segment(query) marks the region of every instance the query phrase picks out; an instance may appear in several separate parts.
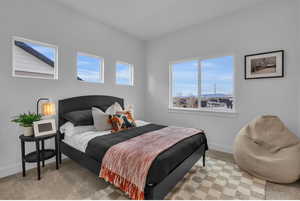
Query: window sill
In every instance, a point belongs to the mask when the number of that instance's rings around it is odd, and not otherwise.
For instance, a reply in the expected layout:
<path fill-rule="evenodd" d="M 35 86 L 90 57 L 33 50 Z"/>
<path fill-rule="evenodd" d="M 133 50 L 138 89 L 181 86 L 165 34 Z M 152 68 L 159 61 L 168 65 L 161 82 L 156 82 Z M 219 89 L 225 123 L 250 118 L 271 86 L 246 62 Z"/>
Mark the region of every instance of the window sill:
<path fill-rule="evenodd" d="M 104 84 L 104 81 L 88 81 L 80 80 L 76 80 L 79 81 L 81 83 L 94 84 Z"/>
<path fill-rule="evenodd" d="M 217 110 L 198 108 L 200 109 L 187 108 L 183 108 L 169 107 L 169 112 L 172 113 L 190 114 L 201 114 L 211 116 L 228 117 L 229 117 L 233 118 L 238 116 L 238 114 L 235 110 L 229 111 L 221 110 Z"/>
<path fill-rule="evenodd" d="M 117 86 L 132 87 L 134 87 L 134 85 L 132 84 L 120 84 L 116 83 Z"/>

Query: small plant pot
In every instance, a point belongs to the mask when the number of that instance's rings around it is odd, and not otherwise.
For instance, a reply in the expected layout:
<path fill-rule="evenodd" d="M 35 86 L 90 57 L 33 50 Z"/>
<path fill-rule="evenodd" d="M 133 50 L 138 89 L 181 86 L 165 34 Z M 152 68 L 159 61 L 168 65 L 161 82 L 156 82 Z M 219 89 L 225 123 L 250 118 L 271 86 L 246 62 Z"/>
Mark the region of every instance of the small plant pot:
<path fill-rule="evenodd" d="M 32 125 L 31 127 L 23 127 L 24 132 L 24 136 L 32 136 L 34 133 Z"/>

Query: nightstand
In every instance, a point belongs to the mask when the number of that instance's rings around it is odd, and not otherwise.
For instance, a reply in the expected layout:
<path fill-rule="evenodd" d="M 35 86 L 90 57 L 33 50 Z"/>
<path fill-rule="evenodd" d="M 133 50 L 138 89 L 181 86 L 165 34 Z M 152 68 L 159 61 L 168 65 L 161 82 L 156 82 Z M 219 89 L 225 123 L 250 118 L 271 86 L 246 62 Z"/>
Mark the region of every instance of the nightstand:
<path fill-rule="evenodd" d="M 47 160 L 53 157 L 56 157 L 56 169 L 58 169 L 59 168 L 58 163 L 58 153 L 57 149 L 58 139 L 56 132 L 55 134 L 48 135 L 36 137 L 34 136 L 26 136 L 22 135 L 18 137 L 21 141 L 22 164 L 23 177 L 27 176 L 26 175 L 26 162 L 31 163 L 37 163 L 37 168 L 38 180 L 40 180 L 40 165 L 42 161 L 42 163 L 43 168 L 45 165 L 45 160 Z M 36 146 L 36 151 L 29 153 L 25 154 L 25 142 L 35 142 Z M 55 149 L 45 149 L 45 140 L 49 140 L 50 139 L 54 139 L 55 141 Z M 41 147 L 40 149 L 40 145 L 41 143 Z"/>

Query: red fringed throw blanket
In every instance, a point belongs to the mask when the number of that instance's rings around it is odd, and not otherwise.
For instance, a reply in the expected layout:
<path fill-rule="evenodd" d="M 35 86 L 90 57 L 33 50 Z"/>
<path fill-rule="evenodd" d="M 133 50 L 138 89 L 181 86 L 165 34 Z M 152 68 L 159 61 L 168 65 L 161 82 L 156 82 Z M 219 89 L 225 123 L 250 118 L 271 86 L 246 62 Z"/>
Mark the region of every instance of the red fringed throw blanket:
<path fill-rule="evenodd" d="M 152 163 L 159 154 L 184 139 L 202 132 L 203 131 L 191 128 L 171 127 L 167 127 L 162 129 L 150 132 L 133 138 L 115 145 L 108 150 L 103 158 L 99 177 L 113 184 L 129 195 L 130 199 L 140 200 L 144 200 L 144 190 L 148 171 Z"/>

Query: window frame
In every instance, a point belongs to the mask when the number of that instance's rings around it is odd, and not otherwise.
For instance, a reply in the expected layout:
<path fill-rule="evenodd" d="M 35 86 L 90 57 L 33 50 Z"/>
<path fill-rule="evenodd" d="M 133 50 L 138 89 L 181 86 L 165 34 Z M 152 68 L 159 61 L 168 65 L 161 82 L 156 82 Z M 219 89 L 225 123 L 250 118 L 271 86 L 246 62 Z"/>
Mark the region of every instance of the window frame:
<path fill-rule="evenodd" d="M 76 77 L 77 81 L 84 83 L 100 84 L 104 84 L 104 78 L 105 80 L 104 73 L 104 58 L 102 56 L 98 56 L 94 54 L 88 53 L 81 51 L 77 51 L 76 54 Z M 100 77 L 99 81 L 95 82 L 92 82 L 83 80 L 79 80 L 77 79 L 78 75 L 78 55 L 89 57 L 96 58 L 94 59 L 99 59 L 101 61 L 100 64 L 99 69 L 101 73 L 100 72 Z"/>
<path fill-rule="evenodd" d="M 121 86 L 134 86 L 134 65 L 127 62 L 119 61 L 120 60 L 116 61 L 115 68 L 115 84 Z M 117 83 L 117 65 L 119 64 L 128 65 L 130 70 L 130 84 L 123 84 Z"/>
<path fill-rule="evenodd" d="M 27 78 L 38 79 L 53 80 L 57 80 L 59 79 L 58 75 L 59 69 L 59 60 L 58 62 L 59 57 L 58 54 L 59 56 L 58 50 L 59 52 L 59 48 L 58 46 L 47 43 L 29 39 L 27 39 L 23 37 L 13 36 L 12 39 L 12 77 L 21 78 Z M 47 47 L 55 49 L 55 53 L 54 70 L 54 76 L 55 77 L 51 78 L 36 76 L 18 75 L 15 72 L 16 67 L 15 56 L 16 50 L 15 41 L 18 41 L 31 43 L 42 46 L 47 46 Z"/>
<path fill-rule="evenodd" d="M 221 54 L 214 56 L 196 57 L 169 62 L 169 100 L 168 107 L 169 111 L 195 112 L 199 112 L 218 113 L 233 114 L 237 114 L 237 108 L 236 87 L 236 70 L 235 66 L 236 66 L 235 58 L 236 58 L 235 54 Z M 192 61 L 197 61 L 198 65 L 197 69 L 198 71 L 198 82 L 197 86 L 198 90 L 197 89 L 198 95 L 197 93 L 198 99 L 198 103 L 202 102 L 201 101 L 201 62 L 205 60 L 221 58 L 227 56 L 231 56 L 233 59 L 233 90 L 232 94 L 234 101 L 233 107 L 232 110 L 217 110 L 213 108 L 205 108 L 201 107 L 201 104 L 198 104 L 198 108 L 188 108 L 174 107 L 173 104 L 173 65 L 175 64 L 187 62 Z"/>

